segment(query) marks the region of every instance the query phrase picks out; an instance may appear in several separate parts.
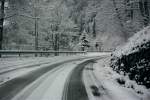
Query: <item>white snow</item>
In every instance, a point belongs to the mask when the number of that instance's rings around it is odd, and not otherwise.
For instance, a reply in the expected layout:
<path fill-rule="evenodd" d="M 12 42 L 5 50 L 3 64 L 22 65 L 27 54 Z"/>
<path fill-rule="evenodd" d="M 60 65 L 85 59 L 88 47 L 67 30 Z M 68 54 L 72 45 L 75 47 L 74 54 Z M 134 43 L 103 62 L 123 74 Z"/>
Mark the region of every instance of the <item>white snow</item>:
<path fill-rule="evenodd" d="M 60 62 L 71 59 L 83 58 L 87 57 L 100 56 L 104 55 L 108 55 L 111 53 L 99 52 L 90 52 L 92 53 L 88 53 L 85 55 L 79 55 L 67 56 L 63 56 L 47 57 L 20 57 L 4 58 L 0 58 L 0 73 L 2 73 L 2 72 L 18 68 L 24 67 L 35 66 L 39 66 L 43 64 L 47 64 Z"/>
<path fill-rule="evenodd" d="M 67 56 L 69 57 L 65 56 L 67 57 L 62 56 L 58 56 L 56 57 L 28 57 L 14 58 L 15 57 L 11 58 L 0 58 L 0 73 L 2 73 L 2 72 L 18 68 L 33 66 L 39 66 L 45 64 L 55 63 L 71 59 L 79 58 L 83 56 Z"/>
<path fill-rule="evenodd" d="M 105 89 L 100 89 L 100 91 L 102 90 L 103 92 L 103 96 L 101 97 L 100 95 L 99 99 L 102 100 L 149 100 L 150 96 L 150 89 L 147 89 L 143 86 L 137 85 L 136 82 L 132 81 L 126 76 L 120 75 L 113 71 L 111 67 L 109 67 L 110 59 L 110 57 L 106 57 L 105 59 L 102 59 L 97 62 L 99 63 L 96 63 L 92 66 L 94 66 L 94 72 L 93 70 L 95 77 L 96 75 L 98 87 L 102 87 Z M 117 79 L 121 79 L 125 81 L 125 84 L 119 84 L 117 81 Z M 92 84 L 94 85 L 93 82 Z M 141 93 L 138 93 L 139 92 Z"/>
<path fill-rule="evenodd" d="M 87 93 L 89 100 L 111 100 L 111 98 L 110 97 L 106 95 L 106 91 L 100 86 L 103 86 L 99 84 L 102 84 L 98 81 L 97 80 L 93 75 L 93 74 L 92 70 L 86 69 L 91 67 L 92 66 L 86 66 L 86 68 L 85 70 L 84 68 L 83 75 L 83 80 Z M 98 96 L 94 96 L 92 92 L 94 91 L 92 90 L 91 86 L 95 86 L 100 90 L 98 92 L 100 93 L 100 97 Z"/>
<path fill-rule="evenodd" d="M 58 74 L 56 78 L 55 76 L 55 79 L 44 95 L 43 99 L 40 100 L 61 100 L 63 93 L 64 86 L 67 78 L 68 78 L 69 74 L 73 69 L 74 67 L 75 69 L 75 65 L 69 64 L 67 65 L 65 65 L 64 69 L 59 73 Z M 50 79 L 49 81 L 51 81 Z"/>
<path fill-rule="evenodd" d="M 67 60 L 80 58 L 91 57 L 101 55 L 102 59 L 98 60 L 97 63 L 91 64 L 92 65 L 87 65 L 83 72 L 83 81 L 85 85 L 89 99 L 90 100 L 149 100 L 150 96 L 150 89 L 146 89 L 145 87 L 141 85 L 137 85 L 136 81 L 132 81 L 126 76 L 121 75 L 112 70 L 113 69 L 109 66 L 110 60 L 110 58 L 109 53 L 100 54 L 96 53 L 95 54 L 91 54 L 84 56 L 59 57 L 47 58 L 34 58 L 36 59 L 30 58 L 33 62 L 32 63 L 37 65 L 33 67 L 24 68 L 17 70 L 12 71 L 1 75 L 0 76 L 10 77 L 10 79 L 24 75 L 29 73 L 39 68 L 48 66 L 55 63 L 60 62 Z M 23 89 L 19 94 L 15 96 L 12 100 L 61 100 L 64 90 L 66 82 L 71 72 L 76 66 L 78 64 L 84 61 L 85 60 L 80 60 L 82 61 L 75 61 L 61 65 L 60 67 L 55 68 L 41 76 L 36 80 Z M 93 92 L 91 86 L 95 86 L 100 90 L 96 91 L 99 92 L 101 96 L 94 96 L 92 92 Z M 123 84 L 119 84 L 120 83 L 116 80 L 122 80 L 126 83 Z M 29 58 L 28 60 L 24 59 L 25 62 L 26 60 L 26 63 L 30 62 Z M 20 68 L 22 66 L 21 59 L 19 64 Z M 34 62 L 39 61 L 38 64 Z M 18 63 L 14 63 L 15 66 Z M 91 66 L 93 66 L 93 69 L 91 69 Z M 25 65 L 25 63 L 22 64 Z"/>
<path fill-rule="evenodd" d="M 103 56 L 110 55 L 112 53 L 110 52 L 89 52 L 88 51 L 87 56 Z"/>
<path fill-rule="evenodd" d="M 38 68 L 45 67 L 51 65 L 55 63 L 57 63 L 73 59 L 76 59 L 89 57 L 98 56 L 107 55 L 107 53 L 93 53 L 95 54 L 91 53 L 93 54 L 81 55 L 68 56 L 64 56 L 48 57 L 18 57 L 4 58 L 0 58 L 0 74 L 1 72 L 0 79 L 0 84 L 6 83 L 5 82 L 22 75 L 31 71 Z M 8 73 L 3 74 L 1 73 L 6 72 Z M 16 71 L 14 69 L 19 69 Z M 34 67 L 35 68 L 30 68 L 30 67 Z M 14 70 L 15 71 L 11 71 L 13 70 Z M 12 72 L 9 72 L 10 71 Z"/>
<path fill-rule="evenodd" d="M 38 67 L 26 68 L 24 68 L 20 69 L 16 71 L 17 70 L 12 71 L 8 73 L 3 73 L 5 74 L 0 75 L 0 85 L 5 83 L 6 82 L 15 78 L 23 76 L 41 67 L 42 66 Z"/>
<path fill-rule="evenodd" d="M 144 29 L 137 33 L 133 36 L 131 37 L 127 43 L 122 46 L 118 47 L 114 53 L 113 54 L 118 57 L 121 57 L 123 55 L 127 55 L 134 52 L 138 51 L 139 48 L 134 48 L 134 49 L 133 51 L 133 47 L 140 46 L 140 45 L 149 41 L 150 41 L 150 26 L 149 26 L 145 28 Z"/>

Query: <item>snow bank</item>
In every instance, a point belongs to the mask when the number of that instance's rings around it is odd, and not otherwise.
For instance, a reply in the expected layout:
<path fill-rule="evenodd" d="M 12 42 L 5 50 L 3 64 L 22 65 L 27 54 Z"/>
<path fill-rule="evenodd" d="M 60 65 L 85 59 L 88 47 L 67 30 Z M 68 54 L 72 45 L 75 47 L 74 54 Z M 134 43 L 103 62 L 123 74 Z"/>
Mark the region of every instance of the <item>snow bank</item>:
<path fill-rule="evenodd" d="M 137 83 L 141 85 L 145 85 L 148 88 L 150 88 L 150 62 L 149 64 L 150 60 L 150 26 L 143 29 L 143 30 L 139 32 L 129 39 L 129 41 L 123 46 L 119 48 L 114 52 L 112 53 L 111 66 L 113 69 L 119 73 L 124 73 L 124 75 L 128 74 L 129 78 L 136 81 Z"/>
<path fill-rule="evenodd" d="M 143 29 L 143 30 L 139 32 L 129 39 L 129 41 L 123 46 L 118 47 L 113 54 L 114 55 L 118 57 L 121 57 L 123 55 L 127 55 L 131 53 L 133 53 L 139 51 L 139 48 L 138 47 L 145 43 L 149 42 L 150 40 L 150 26 L 147 27 Z M 146 47 L 141 47 L 144 48 Z"/>
<path fill-rule="evenodd" d="M 113 70 L 109 65 L 110 61 L 110 57 L 107 57 L 107 58 L 99 60 L 97 64 L 96 62 L 94 65 L 94 73 L 98 80 L 102 88 L 103 87 L 105 91 L 105 94 L 103 94 L 103 97 L 107 97 L 111 99 L 102 99 L 105 100 L 149 100 L 150 96 L 150 89 L 146 89 L 144 86 L 140 85 L 139 85 L 134 81 L 130 80 L 128 76 L 124 76 L 123 74 L 119 74 L 114 71 Z"/>
<path fill-rule="evenodd" d="M 111 54 L 110 52 L 88 52 L 86 56 L 107 56 Z"/>

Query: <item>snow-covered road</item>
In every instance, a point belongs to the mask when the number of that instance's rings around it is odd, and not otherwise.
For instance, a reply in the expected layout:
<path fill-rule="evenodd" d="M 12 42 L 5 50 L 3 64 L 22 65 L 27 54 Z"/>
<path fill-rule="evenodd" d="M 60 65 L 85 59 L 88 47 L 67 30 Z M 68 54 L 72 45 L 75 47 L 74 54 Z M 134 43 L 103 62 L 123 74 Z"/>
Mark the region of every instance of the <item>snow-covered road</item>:
<path fill-rule="evenodd" d="M 15 68 L 15 70 L 10 70 L 0 74 L 0 78 L 3 77 L 4 79 L 0 84 L 0 100 L 149 100 L 150 95 L 150 91 L 141 86 L 136 85 L 136 84 L 125 77 L 117 74 L 108 66 L 110 57 L 107 55 L 102 55 L 96 56 L 79 57 L 76 57 L 65 59 L 58 60 L 54 63 L 52 62 L 56 59 L 53 59 L 51 63 L 48 58 L 44 63 L 43 61 L 39 62 L 40 64 L 37 63 L 33 66 L 26 67 L 22 67 L 19 65 L 20 67 Z M 116 81 L 121 78 L 121 79 L 124 79 L 125 83 L 124 84 L 120 84 Z"/>
<path fill-rule="evenodd" d="M 12 70 L 8 71 L 0 75 L 0 77 L 4 77 L 5 80 L 1 83 L 0 88 L 0 100 L 60 100 L 63 98 L 65 88 L 67 82 L 65 81 L 70 80 L 69 78 L 74 69 L 76 69 L 77 66 L 78 68 L 78 64 L 82 63 L 90 59 L 96 58 L 98 57 L 79 57 L 77 58 L 71 59 L 67 59 L 67 60 L 55 63 L 50 63 L 49 65 L 45 64 L 44 65 L 46 66 L 42 66 L 24 67 L 18 68 L 20 69 Z M 79 74 L 82 73 L 80 70 Z M 67 95 L 69 94 L 67 93 L 66 93 Z"/>
<path fill-rule="evenodd" d="M 61 100 L 63 92 L 64 87 L 66 80 L 73 69 L 74 68 L 76 67 L 76 63 L 79 63 L 77 62 L 72 62 L 70 63 L 66 63 L 58 67 L 53 69 L 39 78 L 39 79 L 35 81 L 31 84 L 25 88 L 25 89 L 12 99 L 13 100 Z"/>

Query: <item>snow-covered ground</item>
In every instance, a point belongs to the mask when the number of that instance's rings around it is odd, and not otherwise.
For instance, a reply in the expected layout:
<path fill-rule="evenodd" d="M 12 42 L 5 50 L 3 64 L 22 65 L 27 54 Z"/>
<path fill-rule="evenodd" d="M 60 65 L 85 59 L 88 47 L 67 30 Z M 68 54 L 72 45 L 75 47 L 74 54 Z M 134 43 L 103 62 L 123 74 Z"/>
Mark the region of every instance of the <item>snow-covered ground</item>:
<path fill-rule="evenodd" d="M 88 95 L 90 99 L 91 100 L 149 100 L 150 98 L 150 89 L 146 89 L 144 86 L 138 85 L 137 85 L 135 81 L 131 81 L 127 76 L 120 75 L 113 71 L 111 67 L 109 67 L 109 63 L 110 57 L 106 57 L 106 58 L 100 60 L 96 63 L 93 65 L 87 66 L 83 73 L 83 78 L 86 88 Z M 97 92 L 95 95 L 95 96 L 91 93 L 93 92 Z M 93 69 L 89 68 L 89 67 L 93 66 Z M 97 88 L 98 90 L 95 89 Z"/>
<path fill-rule="evenodd" d="M 88 64 L 84 70 L 83 71 L 83 80 L 88 96 L 89 100 L 149 100 L 150 96 L 150 89 L 146 89 L 145 87 L 141 85 L 137 85 L 135 81 L 132 81 L 126 76 L 121 75 L 113 71 L 111 67 L 109 66 L 110 60 L 109 54 L 102 54 L 94 53 L 96 54 L 91 54 L 84 56 L 76 56 L 64 57 L 62 56 L 49 58 L 43 57 L 31 58 L 25 59 L 27 58 L 20 58 L 6 59 L 8 60 L 1 59 L 2 62 L 0 62 L 3 65 L 1 69 L 6 68 L 6 69 L 12 66 L 17 66 L 21 67 L 21 69 L 11 71 L 0 75 L 1 80 L 1 84 L 4 84 L 5 82 L 15 78 L 23 76 L 29 73 L 40 68 L 46 67 L 58 62 L 61 62 L 67 60 L 86 57 L 98 56 L 98 55 L 102 57 L 101 59 L 94 63 Z M 67 80 L 68 79 L 71 72 L 78 64 L 84 61 L 85 60 L 78 60 L 80 61 L 75 61 L 63 64 L 59 67 L 57 67 L 44 74 L 41 76 L 36 80 L 27 86 L 19 93 L 11 100 L 61 100 L 64 91 L 64 87 Z M 25 67 L 23 69 L 22 66 L 31 66 L 34 65 L 34 67 Z"/>
<path fill-rule="evenodd" d="M 128 42 L 123 45 L 118 47 L 115 51 L 114 53 L 113 51 L 114 56 L 121 57 L 123 55 L 127 55 L 138 51 L 140 48 L 136 48 L 134 47 L 140 46 L 145 43 L 149 41 L 150 41 L 150 26 L 149 26 L 147 27 L 146 27 L 142 30 L 140 31 L 130 38 L 129 38 Z M 144 48 L 146 47 L 141 47 Z"/>
<path fill-rule="evenodd" d="M 88 56 L 101 56 L 110 55 L 112 53 L 110 52 L 89 52 L 85 55 Z"/>
<path fill-rule="evenodd" d="M 44 64 L 39 64 L 32 67 L 27 67 L 23 68 L 21 67 L 20 69 L 14 70 L 4 73 L 1 74 L 0 77 L 2 80 L 0 85 L 6 84 L 4 83 L 7 82 L 7 81 L 19 78 L 23 78 L 29 74 L 34 72 L 34 71 L 39 69 L 42 68 L 50 66 L 53 64 L 69 60 L 70 61 L 71 59 L 75 59 L 77 60 L 66 63 L 63 64 L 58 67 L 56 67 L 44 74 L 34 81 L 28 85 L 19 93 L 12 99 L 10 100 L 61 100 L 64 90 L 64 88 L 66 81 L 70 74 L 70 73 L 77 65 L 85 60 L 90 59 L 89 56 L 70 56 L 70 57 L 63 58 L 65 57 L 44 58 L 46 63 L 47 62 L 50 62 L 45 64 L 43 61 L 42 60 L 43 58 L 37 58 L 37 59 L 33 60 L 33 62 L 37 60 L 38 59 Z M 23 64 L 19 63 L 19 67 L 20 66 L 24 65 L 24 62 Z M 87 58 L 85 59 L 79 59 L 81 58 Z M 29 61 L 24 59 L 22 60 L 25 60 L 27 62 Z M 29 79 L 30 77 L 26 78 Z M 15 65 L 17 64 L 16 62 Z M 51 59 L 53 60 L 50 60 Z"/>
<path fill-rule="evenodd" d="M 112 51 L 111 66 L 113 69 L 114 70 L 119 73 L 122 72 L 123 72 L 128 75 L 130 79 L 134 80 L 140 85 L 144 85 L 148 88 L 150 88 L 150 62 L 150 42 L 150 26 L 148 26 L 143 29 L 135 34 L 131 37 L 129 39 L 125 44 L 119 47 L 113 52 Z"/>
<path fill-rule="evenodd" d="M 65 56 L 51 57 L 46 58 L 48 57 L 26 58 L 9 58 L 1 59 L 1 64 L 2 64 L 1 68 L 6 70 L 2 70 L 4 71 L 8 71 L 5 69 L 19 68 L 21 69 L 9 71 L 5 73 L 1 73 L 0 76 L 1 80 L 1 84 L 3 84 L 7 81 L 20 77 L 24 76 L 40 68 L 43 68 L 51 65 L 57 63 L 73 59 L 87 58 L 87 59 L 70 62 L 63 64 L 60 66 L 55 68 L 44 74 L 30 84 L 25 87 L 22 91 L 15 96 L 12 100 L 61 100 L 64 90 L 67 79 L 68 79 L 71 72 L 78 64 L 83 62 L 91 57 L 96 57 L 98 56 L 102 58 L 97 63 L 86 66 L 86 67 L 83 72 L 83 78 L 88 95 L 89 99 L 90 100 L 142 100 L 150 100 L 148 99 L 149 97 L 150 91 L 145 88 L 145 87 L 137 85 L 134 81 L 131 81 L 126 77 L 121 76 L 116 73 L 108 66 L 110 58 L 110 56 L 109 58 L 110 53 L 92 53 L 94 54 L 90 54 L 79 56 L 71 56 L 63 57 Z M 117 81 L 117 79 L 121 79 L 125 80 L 125 84 L 120 85 Z M 91 67 L 92 65 L 94 68 L 93 70 Z M 97 87 L 100 90 L 96 90 Z M 93 95 L 94 91 L 96 93 Z M 25 67 L 25 66 L 29 66 L 30 67 Z"/>

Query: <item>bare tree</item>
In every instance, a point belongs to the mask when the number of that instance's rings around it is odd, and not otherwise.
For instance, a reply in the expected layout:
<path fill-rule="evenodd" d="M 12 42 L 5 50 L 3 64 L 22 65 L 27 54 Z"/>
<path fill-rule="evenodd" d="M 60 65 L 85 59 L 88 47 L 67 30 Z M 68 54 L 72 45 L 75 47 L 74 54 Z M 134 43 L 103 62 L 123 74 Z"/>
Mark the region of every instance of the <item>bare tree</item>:
<path fill-rule="evenodd" d="M 3 36 L 3 31 L 4 17 L 4 10 L 5 0 L 0 0 L 0 5 L 1 3 L 0 8 L 0 50 L 2 50 L 2 46 Z M 0 56 L 1 58 L 1 54 Z"/>
<path fill-rule="evenodd" d="M 146 27 L 149 23 L 149 18 L 150 20 L 149 15 L 149 2 L 150 4 L 149 0 L 140 0 L 139 5 L 141 13 L 143 17 L 144 24 Z"/>

